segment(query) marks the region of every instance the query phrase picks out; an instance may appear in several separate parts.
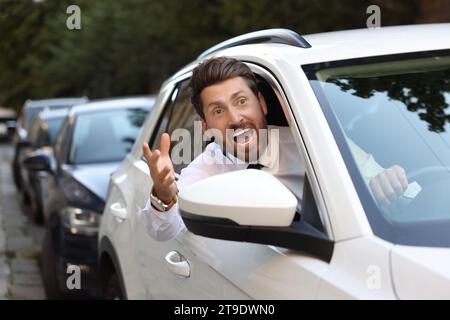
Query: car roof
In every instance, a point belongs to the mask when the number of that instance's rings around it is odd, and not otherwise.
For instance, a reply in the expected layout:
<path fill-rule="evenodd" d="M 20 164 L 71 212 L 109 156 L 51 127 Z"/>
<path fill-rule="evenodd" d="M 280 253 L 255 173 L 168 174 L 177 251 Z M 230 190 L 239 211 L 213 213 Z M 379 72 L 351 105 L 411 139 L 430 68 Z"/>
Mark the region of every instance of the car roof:
<path fill-rule="evenodd" d="M 303 37 L 312 47 L 304 48 L 278 43 L 264 43 L 240 45 L 217 51 L 201 59 L 197 59 L 183 68 L 167 81 L 172 81 L 187 72 L 204 59 L 222 56 L 232 56 L 244 61 L 270 61 L 274 64 L 288 62 L 298 65 L 376 56 L 414 52 L 450 49 L 450 23 L 439 23 L 437 24 L 426 24 L 384 27 L 372 29 L 366 28 L 304 35 Z"/>
<path fill-rule="evenodd" d="M 69 113 L 70 108 L 63 108 L 59 109 L 45 109 L 39 113 L 38 118 L 44 121 L 57 118 L 62 118 L 68 115 Z"/>
<path fill-rule="evenodd" d="M 127 108 L 128 107 L 138 107 L 150 110 L 153 106 L 156 100 L 156 96 L 151 95 L 143 97 L 129 97 L 108 99 L 96 100 L 83 104 L 78 105 L 71 108 L 69 112 L 70 115 L 80 114 L 93 112 L 110 110 Z"/>
<path fill-rule="evenodd" d="M 324 61 L 329 61 L 353 58 L 415 52 L 438 50 L 450 48 L 450 23 L 443 23 L 441 24 L 431 24 L 385 27 L 374 29 L 361 29 L 345 31 L 340 31 L 317 34 L 307 35 L 305 37 L 312 47 L 310 52 L 306 55 L 311 62 Z"/>
<path fill-rule="evenodd" d="M 0 118 L 15 118 L 17 116 L 15 111 L 11 109 L 2 107 L 0 107 Z"/>
<path fill-rule="evenodd" d="M 77 98 L 56 98 L 52 99 L 32 100 L 27 100 L 25 104 L 26 109 L 27 108 L 40 108 L 44 107 L 65 106 L 70 106 L 78 104 L 87 102 L 89 98 L 83 97 L 79 97 Z"/>

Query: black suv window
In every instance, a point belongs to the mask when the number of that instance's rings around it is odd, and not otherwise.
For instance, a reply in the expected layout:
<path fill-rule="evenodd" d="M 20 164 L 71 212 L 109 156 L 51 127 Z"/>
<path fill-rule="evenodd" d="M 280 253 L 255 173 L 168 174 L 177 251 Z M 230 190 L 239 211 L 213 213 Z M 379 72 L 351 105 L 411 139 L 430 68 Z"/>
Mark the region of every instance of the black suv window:
<path fill-rule="evenodd" d="M 65 153 L 67 152 L 67 138 L 69 134 L 70 124 L 69 117 L 66 117 L 62 126 L 56 138 L 55 147 L 55 156 L 58 162 L 62 163 L 64 162 L 66 157 Z"/>
<path fill-rule="evenodd" d="M 37 143 L 39 132 L 40 123 L 39 119 L 34 119 L 36 120 L 32 122 L 28 133 L 28 140 L 34 147 Z"/>
<path fill-rule="evenodd" d="M 50 146 L 51 144 L 51 142 L 50 137 L 48 132 L 48 128 L 47 128 L 40 126 L 39 129 L 36 143 L 36 147 L 40 148 L 43 147 Z"/>

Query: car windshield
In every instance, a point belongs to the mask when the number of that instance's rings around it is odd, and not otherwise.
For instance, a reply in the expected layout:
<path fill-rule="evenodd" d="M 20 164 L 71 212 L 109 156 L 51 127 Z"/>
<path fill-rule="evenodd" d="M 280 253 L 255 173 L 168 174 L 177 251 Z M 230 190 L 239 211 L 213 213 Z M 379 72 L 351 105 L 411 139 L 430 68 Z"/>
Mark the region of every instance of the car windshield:
<path fill-rule="evenodd" d="M 73 164 L 85 164 L 122 161 L 126 154 L 130 152 L 136 138 L 147 115 L 148 110 L 137 108 L 130 108 L 126 109 L 93 112 L 85 113 L 78 115 L 75 123 L 69 158 L 69 162 Z"/>
<path fill-rule="evenodd" d="M 303 66 L 336 139 L 373 230 L 375 234 L 394 243 L 410 245 L 450 247 L 450 107 L 450 50 L 437 51 L 377 57 L 333 62 Z M 363 170 L 356 160 L 355 149 L 351 147 L 352 142 L 369 154 L 385 169 L 397 164 L 405 170 L 409 185 L 404 194 L 388 205 L 384 205 L 376 200 L 370 187 L 370 182 L 364 180 Z"/>

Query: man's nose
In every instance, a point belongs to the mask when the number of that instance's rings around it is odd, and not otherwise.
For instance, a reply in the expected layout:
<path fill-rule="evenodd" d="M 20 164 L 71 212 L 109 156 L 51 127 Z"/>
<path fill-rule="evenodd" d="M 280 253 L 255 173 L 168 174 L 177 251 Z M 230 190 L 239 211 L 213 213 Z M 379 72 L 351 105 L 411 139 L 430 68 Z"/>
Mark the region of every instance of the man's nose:
<path fill-rule="evenodd" d="M 229 114 L 229 120 L 230 124 L 239 124 L 243 119 L 242 115 L 239 111 L 234 108 L 231 108 Z"/>

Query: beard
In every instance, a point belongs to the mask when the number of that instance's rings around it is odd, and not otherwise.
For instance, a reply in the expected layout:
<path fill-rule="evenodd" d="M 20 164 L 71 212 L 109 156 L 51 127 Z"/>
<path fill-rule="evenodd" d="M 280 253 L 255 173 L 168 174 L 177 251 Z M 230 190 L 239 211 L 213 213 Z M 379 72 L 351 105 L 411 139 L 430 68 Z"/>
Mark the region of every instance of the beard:
<path fill-rule="evenodd" d="M 237 124 L 232 124 L 226 130 L 225 143 L 222 143 L 223 150 L 228 153 L 241 160 L 248 163 L 256 163 L 260 155 L 264 151 L 267 144 L 267 127 L 259 128 L 252 122 L 248 121 L 244 121 Z M 265 134 L 261 134 L 262 131 L 266 131 Z"/>

